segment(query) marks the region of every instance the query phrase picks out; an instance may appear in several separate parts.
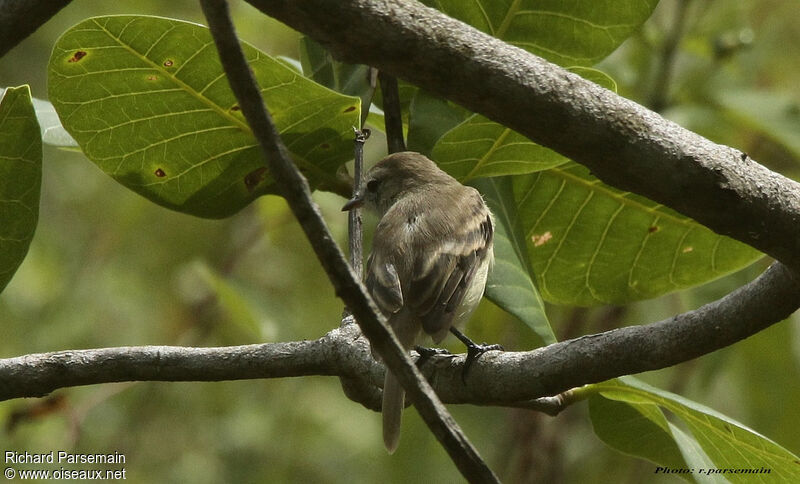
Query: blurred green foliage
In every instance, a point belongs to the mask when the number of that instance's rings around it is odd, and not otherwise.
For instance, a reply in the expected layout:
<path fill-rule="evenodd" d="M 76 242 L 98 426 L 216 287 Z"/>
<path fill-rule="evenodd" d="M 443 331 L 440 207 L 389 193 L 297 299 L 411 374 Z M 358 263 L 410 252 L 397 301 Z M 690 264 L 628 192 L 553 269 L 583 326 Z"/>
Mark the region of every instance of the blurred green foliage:
<path fill-rule="evenodd" d="M 61 349 L 155 344 L 218 345 L 317 338 L 338 324 L 341 307 L 285 203 L 277 197 L 262 198 L 229 220 L 203 220 L 165 210 L 124 189 L 76 153 L 45 146 L 39 226 L 28 256 L 0 299 L 0 358 Z M 214 383 L 134 383 L 75 388 L 57 392 L 63 399 L 48 413 L 25 412 L 40 400 L 0 402 L 3 450 L 31 451 L 120 452 L 126 455 L 129 480 L 136 482 L 406 482 L 411 481 L 462 482 L 443 450 L 412 411 L 406 412 L 402 445 L 393 457 L 380 446 L 380 417 L 345 398 L 335 378 L 312 378 Z M 794 47 L 800 44 L 800 11 L 792 0 L 744 0 L 740 2 L 663 0 L 644 27 L 598 67 L 616 80 L 621 94 L 644 104 L 660 106 L 665 115 L 717 142 L 729 144 L 788 176 L 799 177 L 796 81 L 800 66 Z M 673 368 L 644 375 L 642 379 L 728 414 L 796 453 L 800 452 L 800 388 L 795 380 L 800 366 L 800 335 L 796 316 L 738 344 Z M 504 482 L 678 482 L 674 477 L 654 476 L 654 466 L 613 452 L 593 435 L 586 404 L 579 404 L 552 418 L 521 410 L 453 405 L 454 416 Z M 0 61 L 0 85 L 30 84 L 35 97 L 46 98 L 45 69 L 55 39 L 69 27 L 89 16 L 117 13 L 155 14 L 203 23 L 197 2 L 99 2 L 76 0 Z M 704 286 L 622 308 L 548 308 L 548 316 L 560 339 L 660 319 L 718 298 L 752 279 L 766 265 L 766 261 Z M 272 54 L 298 58 L 298 35 L 240 1 L 232 3 L 241 38 Z M 486 301 L 466 329 L 474 339 L 502 343 L 508 350 L 528 350 L 539 341 L 529 328 Z M 345 240 L 345 218 L 338 212 L 343 199 L 319 192 L 315 196 L 341 245 Z M 678 17 L 682 32 L 664 89 L 659 90 L 665 47 Z M 675 12 L 684 2 L 689 8 L 682 18 Z"/>

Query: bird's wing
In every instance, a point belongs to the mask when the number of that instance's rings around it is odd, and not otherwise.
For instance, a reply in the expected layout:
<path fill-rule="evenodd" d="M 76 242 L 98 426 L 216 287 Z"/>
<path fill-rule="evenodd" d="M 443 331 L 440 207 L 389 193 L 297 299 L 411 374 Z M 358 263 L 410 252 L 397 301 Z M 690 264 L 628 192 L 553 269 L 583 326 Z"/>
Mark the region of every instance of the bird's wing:
<path fill-rule="evenodd" d="M 413 312 L 421 321 L 425 332 L 432 335 L 437 342 L 445 336 L 458 314 L 477 272 L 490 262 L 492 255 L 493 223 L 489 212 L 477 191 L 470 189 L 474 192 L 464 210 L 457 212 L 454 220 L 450 220 L 435 250 L 417 250 L 412 279 L 409 284 L 406 299 Z M 483 289 L 481 286 L 477 299 L 468 303 L 477 304 Z"/>
<path fill-rule="evenodd" d="M 376 255 L 374 250 L 368 259 L 367 266 L 367 273 L 365 283 L 366 287 L 381 310 L 387 317 L 397 312 L 402 308 L 404 300 L 399 276 L 396 268 L 394 264 L 390 259 Z"/>
<path fill-rule="evenodd" d="M 489 210 L 476 190 L 458 185 L 459 190 L 468 190 L 466 198 L 463 192 L 450 197 L 439 195 L 449 201 L 457 200 L 464 206 L 460 211 L 427 203 L 420 198 L 409 199 L 406 206 L 394 208 L 403 212 L 407 217 L 399 217 L 388 214 L 384 216 L 376 229 L 373 239 L 373 250 L 367 262 L 366 286 L 385 315 L 389 316 L 406 307 L 410 315 L 422 323 L 422 328 L 438 342 L 444 337 L 458 314 L 476 274 L 492 259 L 493 223 Z M 446 210 L 447 216 L 430 212 L 434 210 Z M 482 286 L 480 292 L 472 303 L 476 304 L 482 291 Z"/>

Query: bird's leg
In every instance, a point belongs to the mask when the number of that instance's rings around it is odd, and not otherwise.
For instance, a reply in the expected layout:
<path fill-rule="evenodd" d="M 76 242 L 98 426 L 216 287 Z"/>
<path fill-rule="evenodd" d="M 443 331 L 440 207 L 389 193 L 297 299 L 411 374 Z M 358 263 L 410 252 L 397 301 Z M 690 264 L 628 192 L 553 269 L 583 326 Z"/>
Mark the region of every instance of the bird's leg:
<path fill-rule="evenodd" d="M 462 382 L 466 383 L 466 377 L 470 367 L 481 355 L 488 351 L 496 350 L 503 351 L 504 349 L 500 344 L 478 344 L 474 342 L 454 327 L 450 327 L 450 332 L 458 338 L 467 348 L 467 356 L 464 367 L 462 371 Z"/>

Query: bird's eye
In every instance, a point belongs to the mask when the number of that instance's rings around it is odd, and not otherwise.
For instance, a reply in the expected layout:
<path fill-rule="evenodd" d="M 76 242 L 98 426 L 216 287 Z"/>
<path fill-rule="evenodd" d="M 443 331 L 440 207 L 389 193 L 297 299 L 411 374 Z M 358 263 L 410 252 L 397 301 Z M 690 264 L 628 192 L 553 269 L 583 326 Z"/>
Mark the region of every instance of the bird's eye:
<path fill-rule="evenodd" d="M 368 191 L 373 193 L 377 191 L 379 185 L 379 181 L 374 179 L 372 180 L 371 180 L 367 183 L 366 187 Z"/>

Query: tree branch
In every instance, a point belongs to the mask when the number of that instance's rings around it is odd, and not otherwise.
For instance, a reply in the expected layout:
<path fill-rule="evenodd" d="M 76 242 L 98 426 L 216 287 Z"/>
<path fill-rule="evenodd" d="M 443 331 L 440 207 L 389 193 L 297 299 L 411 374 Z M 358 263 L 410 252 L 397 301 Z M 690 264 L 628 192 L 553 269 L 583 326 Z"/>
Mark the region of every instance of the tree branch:
<path fill-rule="evenodd" d="M 403 349 L 366 291 L 359 278 L 348 264 L 329 231 L 311 196 L 307 181 L 294 165 L 265 106 L 258 86 L 248 65 L 233 26 L 225 0 L 201 0 L 201 5 L 208 22 L 226 77 L 247 121 L 267 160 L 268 167 L 283 195 L 305 233 L 336 292 L 356 318 L 358 325 L 406 391 L 422 418 L 445 449 L 463 476 L 471 482 L 499 482 L 496 476 L 482 459 Z"/>
<path fill-rule="evenodd" d="M 397 79 L 380 71 L 378 77 L 380 83 L 383 102 L 384 120 L 387 142 L 388 153 L 395 153 L 405 151 L 406 149 L 404 138 L 402 118 L 398 84 Z"/>
<path fill-rule="evenodd" d="M 343 61 L 370 65 L 484 115 L 584 165 L 605 182 L 620 189 L 633 191 L 681 212 L 720 233 L 749 244 L 800 271 L 800 185 L 760 165 L 736 149 L 718 145 L 667 120 L 641 106 L 542 59 L 412 0 L 345 0 L 334 2 L 323 0 L 247 0 L 262 11 L 315 39 Z"/>
<path fill-rule="evenodd" d="M 564 404 L 560 398 L 540 399 L 552 395 L 557 395 L 571 388 L 624 375 L 663 368 L 712 352 L 741 340 L 785 319 L 800 306 L 800 280 L 782 264 L 776 263 L 755 280 L 721 299 L 689 312 L 650 325 L 625 327 L 594 335 L 585 336 L 526 352 L 488 352 L 470 367 L 466 385 L 461 379 L 465 356 L 433 356 L 422 365 L 423 372 L 443 402 L 526 407 L 556 413 Z M 371 357 L 368 343 L 354 324 L 345 324 L 317 340 L 214 348 L 158 347 L 133 347 L 66 351 L 30 355 L 0 360 L 0 401 L 14 398 L 43 396 L 59 388 L 122 381 L 210 381 L 292 377 L 314 375 L 335 375 L 360 384 L 349 386 L 348 397 L 376 411 L 380 406 L 379 386 L 383 383 L 384 368 Z"/>
<path fill-rule="evenodd" d="M 69 4 L 71 0 L 49 0 L 45 1 L 33 0 L 20 1 L 16 0 L 0 0 L 0 58 L 22 41 L 63 8 Z"/>

